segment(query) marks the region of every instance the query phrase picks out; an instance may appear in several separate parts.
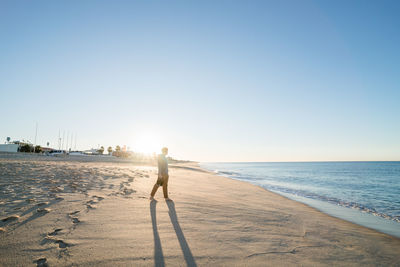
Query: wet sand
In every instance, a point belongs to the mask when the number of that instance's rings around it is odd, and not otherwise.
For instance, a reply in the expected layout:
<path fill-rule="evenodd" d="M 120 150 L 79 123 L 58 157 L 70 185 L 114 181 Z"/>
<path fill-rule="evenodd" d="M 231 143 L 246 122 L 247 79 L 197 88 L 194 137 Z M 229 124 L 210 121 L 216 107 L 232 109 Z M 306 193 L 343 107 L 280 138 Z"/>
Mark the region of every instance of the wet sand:
<path fill-rule="evenodd" d="M 72 158 L 66 159 L 32 156 L 19 156 L 0 155 L 0 266 L 186 266 L 269 266 L 274 265 L 333 266 L 400 266 L 400 239 L 332 217 L 300 203 L 293 201 L 250 184 L 218 176 L 200 169 L 194 163 L 170 167 L 169 191 L 172 202 L 164 202 L 161 187 L 155 196 L 158 201 L 148 201 L 148 195 L 156 179 L 156 169 L 152 166 L 139 166 L 126 161 L 96 158 Z"/>

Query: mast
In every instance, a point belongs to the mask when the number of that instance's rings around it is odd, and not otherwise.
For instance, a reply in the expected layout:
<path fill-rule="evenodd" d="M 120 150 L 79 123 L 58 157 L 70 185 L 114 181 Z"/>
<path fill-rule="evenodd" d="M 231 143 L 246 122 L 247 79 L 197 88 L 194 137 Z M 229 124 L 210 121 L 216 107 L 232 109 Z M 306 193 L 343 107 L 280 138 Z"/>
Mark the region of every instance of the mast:
<path fill-rule="evenodd" d="M 35 154 L 36 150 L 35 152 L 36 148 L 37 134 L 38 127 L 38 123 L 36 121 L 35 139 L 34 140 L 34 151 L 33 151 Z"/>
<path fill-rule="evenodd" d="M 75 146 L 74 150 L 76 150 L 77 137 L 77 133 L 75 133 Z"/>
<path fill-rule="evenodd" d="M 60 130 L 59 128 L 58 141 L 58 150 L 60 150 L 61 142 L 60 134 Z"/>
<path fill-rule="evenodd" d="M 63 151 L 64 148 L 64 140 L 65 134 L 65 130 L 63 130 L 63 135 L 61 147 Z"/>
<path fill-rule="evenodd" d="M 68 149 L 69 135 L 69 131 L 67 131 L 66 145 L 66 150 L 68 153 Z"/>
<path fill-rule="evenodd" d="M 71 139 L 70 146 L 70 150 L 72 150 L 73 146 L 73 133 L 71 133 Z"/>

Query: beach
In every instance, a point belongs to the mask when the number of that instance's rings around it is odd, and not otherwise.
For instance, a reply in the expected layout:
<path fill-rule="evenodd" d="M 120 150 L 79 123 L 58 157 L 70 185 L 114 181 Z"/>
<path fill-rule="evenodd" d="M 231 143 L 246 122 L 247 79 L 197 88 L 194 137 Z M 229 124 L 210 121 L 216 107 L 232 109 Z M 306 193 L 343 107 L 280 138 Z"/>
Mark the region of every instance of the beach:
<path fill-rule="evenodd" d="M 103 157 L 67 158 L 56 158 L 42 156 L 0 155 L 0 266 L 206 266 L 378 266 L 400 266 L 400 239 L 328 215 L 308 206 L 251 184 L 216 175 L 200 168 L 196 163 L 170 165 L 169 191 L 172 201 L 164 202 L 161 190 L 156 193 L 156 201 L 148 201 L 149 193 L 157 177 L 155 166 L 131 163 L 127 160 L 116 160 Z"/>

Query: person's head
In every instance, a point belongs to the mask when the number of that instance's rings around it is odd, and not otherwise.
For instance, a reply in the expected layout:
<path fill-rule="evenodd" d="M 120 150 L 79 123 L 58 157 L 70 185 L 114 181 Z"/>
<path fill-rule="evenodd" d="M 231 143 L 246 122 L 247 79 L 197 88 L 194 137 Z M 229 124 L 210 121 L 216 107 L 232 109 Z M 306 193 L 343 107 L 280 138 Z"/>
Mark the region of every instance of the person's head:
<path fill-rule="evenodd" d="M 166 147 L 164 147 L 161 149 L 162 153 L 162 154 L 167 155 L 168 153 L 168 148 Z"/>

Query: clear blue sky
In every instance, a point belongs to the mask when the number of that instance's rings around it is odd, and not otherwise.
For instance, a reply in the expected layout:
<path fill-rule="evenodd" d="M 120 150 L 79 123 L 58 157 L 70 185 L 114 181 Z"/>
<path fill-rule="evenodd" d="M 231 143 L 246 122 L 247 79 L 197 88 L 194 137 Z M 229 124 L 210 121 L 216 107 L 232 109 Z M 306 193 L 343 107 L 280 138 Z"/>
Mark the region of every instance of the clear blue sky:
<path fill-rule="evenodd" d="M 38 122 L 38 143 L 44 145 L 48 141 L 57 148 L 58 130 L 77 133 L 78 149 L 103 146 L 127 145 L 134 150 L 150 150 L 166 144 L 174 157 L 204 161 L 288 161 L 331 160 L 400 160 L 400 1 L 193 1 L 1 1 L 0 5 L 0 73 L 1 110 L 0 138 L 2 143 L 8 135 L 15 139 L 34 139 L 36 122 Z"/>

